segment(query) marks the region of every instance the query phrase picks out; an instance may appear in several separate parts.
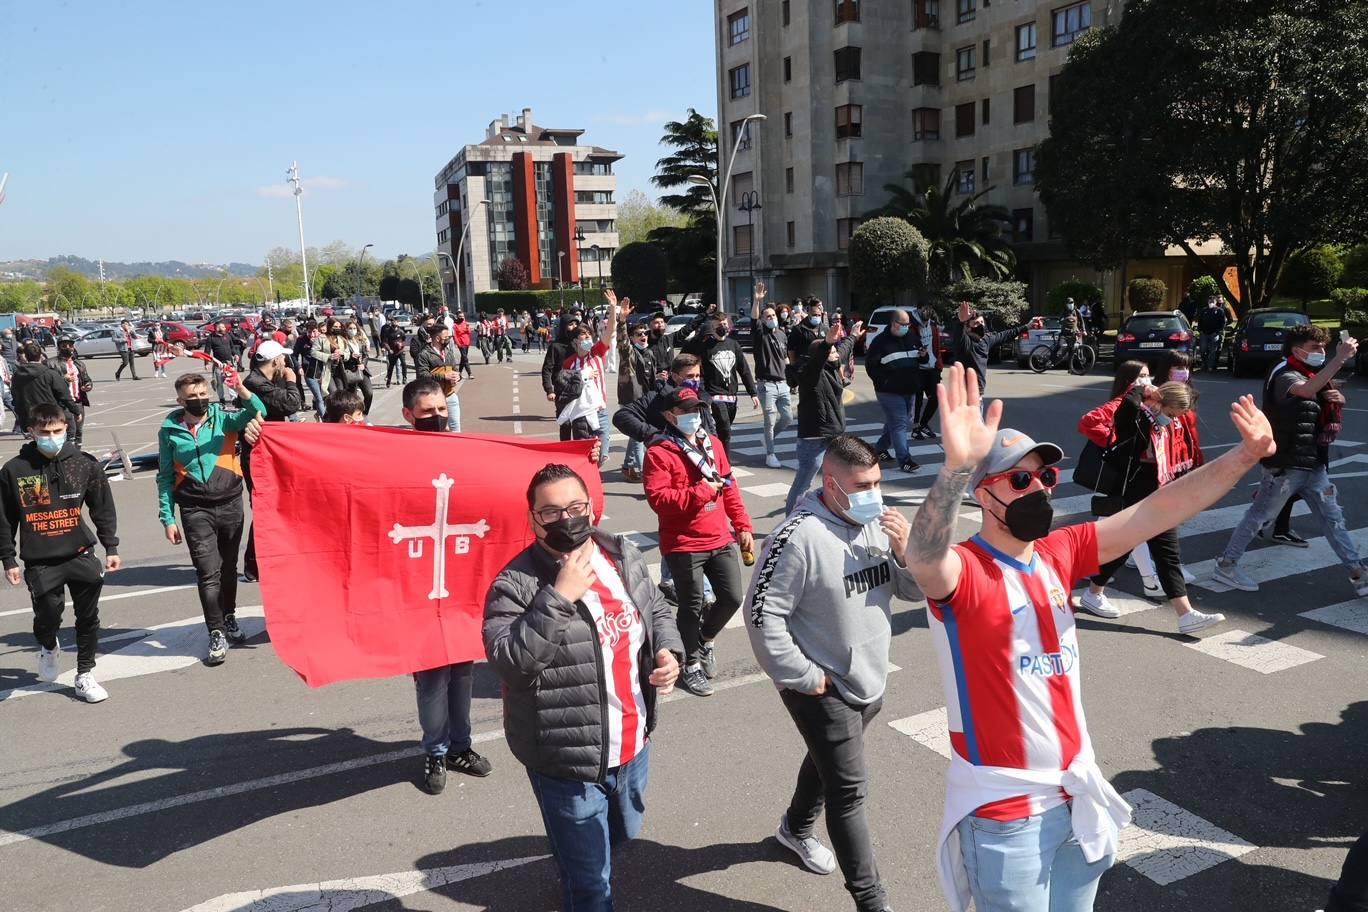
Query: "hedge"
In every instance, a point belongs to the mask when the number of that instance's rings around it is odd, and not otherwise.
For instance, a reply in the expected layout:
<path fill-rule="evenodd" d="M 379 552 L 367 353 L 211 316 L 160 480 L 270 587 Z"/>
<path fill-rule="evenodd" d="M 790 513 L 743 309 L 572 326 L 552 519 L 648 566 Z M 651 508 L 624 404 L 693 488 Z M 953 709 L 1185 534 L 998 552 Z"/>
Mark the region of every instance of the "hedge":
<path fill-rule="evenodd" d="M 1093 283 L 1075 279 L 1060 283 L 1047 294 L 1047 302 L 1050 313 L 1063 313 L 1066 299 L 1073 298 L 1076 305 L 1080 307 L 1086 304 L 1097 306 L 1103 302 L 1103 291 Z"/>
<path fill-rule="evenodd" d="M 1127 286 L 1127 299 L 1133 312 L 1154 311 L 1162 309 L 1166 297 L 1167 287 L 1162 280 L 1150 278 L 1138 278 L 1130 281 Z"/>
<path fill-rule="evenodd" d="M 479 292 L 475 295 L 476 311 L 493 314 L 498 308 L 503 308 L 505 312 L 542 309 L 559 310 L 563 301 L 566 308 L 580 305 L 582 294 L 584 303 L 590 306 L 597 306 L 604 303 L 602 292 L 597 288 L 587 288 L 580 289 L 546 290 L 493 291 Z"/>

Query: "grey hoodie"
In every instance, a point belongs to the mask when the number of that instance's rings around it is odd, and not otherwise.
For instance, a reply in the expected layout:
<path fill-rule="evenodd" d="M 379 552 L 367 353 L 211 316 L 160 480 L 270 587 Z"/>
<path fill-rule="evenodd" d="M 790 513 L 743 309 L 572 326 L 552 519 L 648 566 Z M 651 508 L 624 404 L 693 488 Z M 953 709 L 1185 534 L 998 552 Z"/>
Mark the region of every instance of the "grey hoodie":
<path fill-rule="evenodd" d="M 877 523 L 856 527 L 826 507 L 816 490 L 802 497 L 795 511 L 769 536 L 744 607 L 751 644 L 759 664 L 779 687 L 809 693 L 817 689 L 825 675 L 844 701 L 866 706 L 880 699 L 885 690 L 891 632 L 891 600 L 895 595 L 907 601 L 923 598 L 910 573 L 893 561 L 887 537 Z"/>

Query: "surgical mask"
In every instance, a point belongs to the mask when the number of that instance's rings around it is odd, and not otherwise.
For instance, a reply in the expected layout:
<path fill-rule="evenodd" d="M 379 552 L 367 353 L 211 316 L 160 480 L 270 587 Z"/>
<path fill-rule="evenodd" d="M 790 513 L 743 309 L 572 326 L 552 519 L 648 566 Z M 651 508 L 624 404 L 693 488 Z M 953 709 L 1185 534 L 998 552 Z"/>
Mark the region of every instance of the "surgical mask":
<path fill-rule="evenodd" d="M 691 389 L 696 392 L 701 391 L 701 380 L 697 379 L 684 379 L 679 385 L 683 388 Z"/>
<path fill-rule="evenodd" d="M 1160 411 L 1156 412 L 1151 412 L 1151 417 L 1154 424 L 1158 427 L 1165 427 L 1172 423 L 1172 417 Z"/>
<path fill-rule="evenodd" d="M 1308 367 L 1315 368 L 1321 368 L 1325 363 L 1327 355 L 1323 352 L 1312 352 L 1304 355 L 1301 359 Z"/>
<path fill-rule="evenodd" d="M 544 542 L 546 546 L 559 553 L 568 553 L 576 550 L 586 542 L 592 533 L 592 526 L 588 516 L 565 516 L 560 519 L 542 526 L 545 533 Z"/>
<path fill-rule="evenodd" d="M 847 492 L 833 479 L 835 485 L 847 499 L 849 505 L 844 511 L 851 520 L 860 525 L 866 525 L 872 523 L 882 515 L 884 510 L 881 489 L 877 487 L 871 489 L 852 492 Z"/>
<path fill-rule="evenodd" d="M 1053 507 L 1048 493 L 1042 489 L 1022 496 L 1006 505 L 1006 511 L 1002 520 L 1012 536 L 1021 541 L 1034 541 L 1042 538 L 1049 534 L 1053 518 Z M 989 496 L 1000 504 L 1004 503 L 989 491 Z"/>
<path fill-rule="evenodd" d="M 207 398 L 185 399 L 183 406 L 185 412 L 190 415 L 197 418 L 202 417 L 206 415 L 209 407 L 209 401 Z"/>
<path fill-rule="evenodd" d="M 355 337 L 358 333 L 357 328 L 348 328 L 347 333 L 348 337 Z"/>
<path fill-rule="evenodd" d="M 687 437 L 695 437 L 702 425 L 702 417 L 698 412 L 694 411 L 675 416 L 675 423 L 678 429 Z"/>
<path fill-rule="evenodd" d="M 902 337 L 906 335 L 909 329 L 909 326 L 895 323 L 891 327 L 891 332 L 894 337 Z"/>
<path fill-rule="evenodd" d="M 634 341 L 633 344 L 635 348 L 639 351 L 646 351 L 649 347 L 648 343 L 640 341 Z"/>
<path fill-rule="evenodd" d="M 1190 377 L 1190 370 L 1186 369 L 1175 369 L 1170 372 L 1170 380 L 1176 382 L 1187 383 Z"/>
<path fill-rule="evenodd" d="M 53 436 L 36 438 L 36 442 L 40 452 L 49 457 L 57 455 L 61 450 L 65 444 L 66 438 L 65 434 Z"/>
<path fill-rule="evenodd" d="M 439 432 L 446 431 L 448 427 L 448 420 L 447 416 L 439 415 L 432 415 L 420 418 L 415 418 L 413 425 L 416 430 L 423 431 Z"/>
<path fill-rule="evenodd" d="M 821 322 L 821 316 L 817 315 L 812 315 L 807 318 L 807 321 L 810 326 L 815 327 L 819 326 Z"/>
<path fill-rule="evenodd" d="M 779 321 L 775 318 L 765 318 L 764 323 L 765 327 L 771 330 L 776 329 Z"/>
<path fill-rule="evenodd" d="M 590 352 L 593 346 L 593 342 L 591 339 L 584 338 L 577 340 L 576 344 L 579 351 L 586 354 Z"/>
<path fill-rule="evenodd" d="M 1148 386 L 1152 384 L 1152 378 L 1148 376 L 1138 376 L 1134 382 L 1134 385 L 1142 387 Z"/>

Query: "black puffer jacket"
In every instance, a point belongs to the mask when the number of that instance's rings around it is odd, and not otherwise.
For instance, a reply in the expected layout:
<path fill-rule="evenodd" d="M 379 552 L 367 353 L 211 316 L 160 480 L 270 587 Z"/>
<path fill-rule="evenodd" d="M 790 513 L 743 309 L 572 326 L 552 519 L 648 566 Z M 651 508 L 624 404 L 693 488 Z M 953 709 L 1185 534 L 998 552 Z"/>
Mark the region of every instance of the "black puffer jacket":
<path fill-rule="evenodd" d="M 822 339 L 815 343 L 799 376 L 798 432 L 799 438 L 824 438 L 829 440 L 845 432 L 845 415 L 843 403 L 844 387 L 839 372 L 839 365 L 846 361 L 854 347 L 856 337 L 847 335 L 833 346 Z M 830 351 L 834 347 L 838 351 L 838 360 L 833 363 L 828 361 Z"/>
<path fill-rule="evenodd" d="M 607 704 L 604 669 L 596 624 L 583 602 L 569 603 L 553 589 L 559 567 L 555 559 L 536 543 L 517 555 L 499 574 L 486 597 L 483 637 L 488 660 L 503 681 L 504 727 L 510 750 L 527 768 L 548 775 L 586 782 L 602 782 L 607 771 Z M 654 654 L 663 647 L 683 662 L 683 645 L 670 610 L 651 579 L 641 553 L 623 537 L 595 531 L 594 540 L 613 562 L 644 623 L 644 643 L 638 659 L 638 671 L 647 709 L 646 728 L 650 733 L 657 723 L 655 687 L 647 681 L 655 666 Z"/>
<path fill-rule="evenodd" d="M 1275 469 L 1290 469 L 1314 471 L 1328 462 L 1328 448 L 1317 445 L 1316 438 L 1321 406 L 1317 398 L 1307 399 L 1291 395 L 1279 396 L 1274 389 L 1281 384 L 1285 389 L 1288 382 L 1285 378 L 1280 383 L 1279 378 L 1289 372 L 1298 373 L 1284 362 L 1270 373 L 1264 388 L 1263 409 L 1273 428 L 1277 452 L 1261 461 L 1264 466 Z"/>

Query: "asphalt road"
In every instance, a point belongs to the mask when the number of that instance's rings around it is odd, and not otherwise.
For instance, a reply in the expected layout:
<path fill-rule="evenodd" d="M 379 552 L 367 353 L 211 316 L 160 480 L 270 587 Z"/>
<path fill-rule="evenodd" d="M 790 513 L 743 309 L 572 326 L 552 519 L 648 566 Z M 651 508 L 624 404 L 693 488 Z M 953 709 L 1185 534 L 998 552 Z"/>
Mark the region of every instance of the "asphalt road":
<path fill-rule="evenodd" d="M 559 905 L 555 874 L 526 777 L 502 740 L 497 683 L 485 667 L 477 670 L 473 729 L 496 770 L 486 781 L 454 777 L 441 797 L 424 794 L 412 682 L 405 678 L 345 683 L 311 691 L 275 658 L 257 608 L 240 611 L 251 639 L 217 669 L 202 665 L 206 643 L 186 552 L 165 542 L 155 516 L 155 483 L 149 471 L 114 483 L 126 568 L 107 578 L 99 675 L 112 697 L 97 707 L 78 702 L 68 688 L 39 686 L 25 590 L 0 591 L 0 908 L 7 910 L 479 910 L 539 912 Z M 1102 767 L 1138 809 L 1118 864 L 1103 880 L 1098 910 L 1319 909 L 1349 845 L 1368 825 L 1363 776 L 1368 710 L 1362 687 L 1368 602 L 1358 601 L 1321 540 L 1309 552 L 1256 544 L 1243 565 L 1265 581 L 1258 595 L 1216 591 L 1206 578 L 1192 589 L 1197 607 L 1225 612 L 1229 621 L 1198 640 L 1177 636 L 1172 613 L 1131 595 L 1122 619 L 1080 621 L 1088 719 Z M 618 909 L 733 912 L 849 909 L 840 878 L 806 874 L 772 838 L 802 755 L 801 742 L 737 628 L 719 639 L 720 687 L 713 698 L 671 697 L 655 737 L 646 829 L 614 859 Z M 895 909 L 943 909 L 932 866 L 945 772 L 943 702 L 921 603 L 897 605 L 889 687 L 882 714 L 869 731 L 870 817 L 880 864 Z M 1078 454 L 1077 417 L 1102 399 L 1109 379 L 1000 370 L 991 377 L 990 392 L 1006 399 L 1007 423 Z M 541 356 L 518 356 L 512 365 L 480 367 L 462 397 L 466 430 L 551 438 L 555 430 L 536 376 Z M 170 379 L 112 382 L 114 361 L 92 363 L 96 380 L 86 448 L 99 454 L 116 438 L 132 452 L 155 449 L 156 428 L 174 401 Z M 778 523 L 791 469 L 765 469 L 756 414 L 744 404 L 733 447 L 748 505 L 762 534 Z M 1368 386 L 1354 379 L 1335 471 L 1352 530 L 1364 545 Z M 1184 560 L 1200 576 L 1207 573 L 1249 497 L 1251 477 L 1183 534 Z M 1227 402 L 1258 383 L 1200 376 L 1203 443 L 1217 453 L 1237 439 L 1225 416 Z M 610 529 L 651 533 L 656 526 L 638 487 L 621 481 L 619 445 L 605 475 Z M 889 474 L 884 488 L 913 508 L 935 472 L 936 448 L 926 448 L 918 475 Z M 873 437 L 880 419 L 862 375 L 849 408 L 852 425 Z M 1070 483 L 1056 493 L 1066 522 L 1083 518 L 1085 493 Z M 377 391 L 374 421 L 399 421 L 397 388 Z M 1306 538 L 1320 538 L 1314 519 L 1302 515 L 1293 524 Z M 1116 591 L 1141 592 L 1135 571 L 1123 571 Z M 258 605 L 257 586 L 246 585 L 240 604 Z M 0 454 L 8 458 L 19 441 L 3 435 Z"/>

